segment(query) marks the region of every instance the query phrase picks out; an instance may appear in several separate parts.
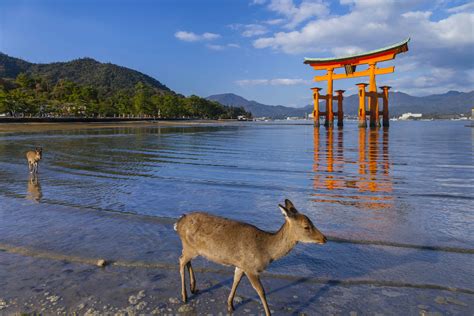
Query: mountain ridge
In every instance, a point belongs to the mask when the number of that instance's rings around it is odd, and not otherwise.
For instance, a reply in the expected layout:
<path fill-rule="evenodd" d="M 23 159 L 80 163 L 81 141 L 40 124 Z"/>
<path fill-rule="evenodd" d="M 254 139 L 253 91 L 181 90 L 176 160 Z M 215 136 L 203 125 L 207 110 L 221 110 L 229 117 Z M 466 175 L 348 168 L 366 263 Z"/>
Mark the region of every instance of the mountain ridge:
<path fill-rule="evenodd" d="M 15 79 L 20 73 L 24 73 L 34 76 L 40 76 L 46 79 L 50 85 L 54 85 L 60 80 L 67 80 L 78 84 L 94 86 L 103 93 L 108 94 L 122 90 L 132 90 L 139 81 L 157 91 L 174 94 L 176 93 L 156 79 L 150 76 L 133 69 L 110 63 L 103 63 L 89 57 L 79 58 L 64 62 L 42 63 L 32 63 L 19 58 L 13 57 L 1 52 L 0 53 L 0 78 L 4 78 Z"/>
<path fill-rule="evenodd" d="M 425 96 L 412 96 L 403 92 L 390 92 L 389 97 L 389 110 L 391 116 L 398 116 L 406 112 L 421 113 L 426 116 L 465 114 L 470 113 L 471 108 L 474 104 L 474 90 L 469 92 L 462 92 L 451 90 L 442 94 L 436 94 Z M 215 101 L 225 105 L 240 106 L 251 112 L 256 117 L 283 118 L 291 116 L 303 117 L 312 112 L 313 105 L 308 105 L 298 108 L 289 107 L 280 105 L 275 106 L 260 103 L 256 101 L 250 101 L 241 96 L 231 93 L 209 95 L 207 99 Z M 358 95 L 356 94 L 344 97 L 344 115 L 356 116 L 358 109 Z M 320 107 L 325 109 L 325 103 L 321 102 Z"/>
<path fill-rule="evenodd" d="M 176 93 L 154 78 L 138 71 L 125 67 L 109 63 L 103 63 L 91 58 L 82 58 L 69 61 L 44 64 L 36 64 L 0 53 L 0 112 L 1 116 L 18 117 L 77 117 L 81 118 L 124 117 L 194 118 L 215 119 L 236 119 L 240 116 L 252 116 L 241 108 L 228 107 L 216 102 L 205 99 L 195 95 L 187 97 Z"/>

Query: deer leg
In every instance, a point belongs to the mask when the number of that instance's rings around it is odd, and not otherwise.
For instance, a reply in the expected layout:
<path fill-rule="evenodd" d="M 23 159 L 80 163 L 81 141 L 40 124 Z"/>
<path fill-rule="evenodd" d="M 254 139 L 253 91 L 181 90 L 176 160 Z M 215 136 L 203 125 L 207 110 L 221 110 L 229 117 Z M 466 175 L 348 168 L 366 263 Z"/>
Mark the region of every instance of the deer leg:
<path fill-rule="evenodd" d="M 243 275 L 244 271 L 237 267 L 235 268 L 233 284 L 231 290 L 230 295 L 229 295 L 227 304 L 228 306 L 228 311 L 230 314 L 233 310 L 234 311 L 233 301 L 236 291 L 237 288 Z"/>
<path fill-rule="evenodd" d="M 191 293 L 195 294 L 197 292 L 196 287 L 196 282 L 194 272 L 191 263 L 191 261 L 189 261 L 186 266 L 187 266 L 190 278 L 190 287 Z"/>
<path fill-rule="evenodd" d="M 183 253 L 180 257 L 179 261 L 180 267 L 181 282 L 182 290 L 182 298 L 183 302 L 186 302 L 187 300 L 187 294 L 185 284 L 185 267 L 190 260 L 190 258 L 185 255 L 184 250 Z"/>
<path fill-rule="evenodd" d="M 32 173 L 33 172 L 32 168 L 32 164 L 28 161 L 28 168 L 30 173 Z"/>
<path fill-rule="evenodd" d="M 250 274 L 246 273 L 247 276 L 251 284 L 258 294 L 263 304 L 266 316 L 270 316 L 271 315 L 266 299 L 265 293 L 263 287 L 261 283 L 258 275 L 254 274 Z"/>

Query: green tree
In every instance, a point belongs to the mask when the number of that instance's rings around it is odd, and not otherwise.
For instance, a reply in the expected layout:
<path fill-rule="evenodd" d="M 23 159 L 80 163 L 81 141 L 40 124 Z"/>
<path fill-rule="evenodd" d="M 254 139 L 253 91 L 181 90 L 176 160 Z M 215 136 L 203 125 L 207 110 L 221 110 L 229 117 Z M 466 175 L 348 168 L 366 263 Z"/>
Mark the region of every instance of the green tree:
<path fill-rule="evenodd" d="M 0 86 L 0 114 L 6 113 L 8 112 L 7 107 L 7 93 L 2 86 L 1 88 Z"/>
<path fill-rule="evenodd" d="M 214 101 L 210 101 L 195 95 L 186 98 L 182 96 L 162 91 L 142 82 L 137 83 L 133 89 L 123 89 L 113 93 L 103 90 L 91 85 L 82 85 L 63 79 L 58 80 L 54 86 L 49 85 L 47 79 L 37 76 L 32 78 L 29 74 L 22 73 L 13 81 L 5 79 L 0 81 L 0 113 L 9 113 L 14 116 L 23 115 L 31 116 L 36 115 L 85 116 L 95 117 L 100 116 L 131 115 L 143 115 L 160 116 L 164 118 L 207 118 L 211 119 L 224 118 L 235 118 L 239 115 L 251 116 L 242 108 L 226 107 Z"/>
<path fill-rule="evenodd" d="M 141 82 L 140 82 L 136 84 L 134 93 L 133 102 L 133 114 L 138 115 L 149 114 L 152 112 L 151 93 L 150 87 L 149 87 Z"/>
<path fill-rule="evenodd" d="M 174 95 L 167 94 L 163 96 L 162 100 L 162 104 L 160 109 L 161 111 L 161 116 L 165 118 L 179 118 L 183 116 L 187 112 L 185 112 L 182 99 Z"/>
<path fill-rule="evenodd" d="M 151 100 L 151 115 L 156 116 L 160 116 L 161 114 L 161 110 L 163 102 L 163 95 L 159 93 L 155 93 L 157 94 L 152 95 Z"/>
<path fill-rule="evenodd" d="M 64 80 L 59 80 L 57 84 L 54 87 L 52 93 L 52 97 L 57 100 L 68 101 L 74 100 L 78 98 L 77 93 L 76 86 L 77 85 L 72 82 Z"/>
<path fill-rule="evenodd" d="M 34 88 L 35 82 L 28 74 L 24 73 L 19 73 L 15 81 L 21 88 L 29 89 Z"/>
<path fill-rule="evenodd" d="M 117 112 L 116 114 L 124 116 L 124 115 L 128 115 L 133 114 L 133 106 L 132 101 L 130 95 L 125 91 L 123 90 L 116 93 L 113 98 L 114 100 L 115 107 Z"/>
<path fill-rule="evenodd" d="M 8 93 L 5 104 L 5 110 L 12 116 L 17 116 L 21 114 L 28 115 L 34 115 L 39 112 L 36 104 L 33 98 L 29 95 L 21 88 L 16 89 L 12 90 Z"/>

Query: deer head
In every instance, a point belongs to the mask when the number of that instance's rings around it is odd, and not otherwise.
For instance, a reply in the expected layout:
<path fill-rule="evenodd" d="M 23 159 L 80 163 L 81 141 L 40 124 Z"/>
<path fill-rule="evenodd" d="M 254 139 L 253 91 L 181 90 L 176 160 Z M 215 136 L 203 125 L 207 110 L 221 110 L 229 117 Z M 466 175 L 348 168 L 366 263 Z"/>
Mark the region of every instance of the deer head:
<path fill-rule="evenodd" d="M 279 207 L 285 218 L 290 228 L 291 234 L 296 241 L 306 243 L 315 243 L 322 244 L 326 243 L 327 239 L 314 225 L 310 219 L 306 216 L 298 212 L 290 200 L 286 199 L 285 202 L 285 206 L 279 204 Z"/>
<path fill-rule="evenodd" d="M 40 160 L 42 157 L 42 147 L 36 147 L 35 149 L 35 153 L 38 160 Z"/>

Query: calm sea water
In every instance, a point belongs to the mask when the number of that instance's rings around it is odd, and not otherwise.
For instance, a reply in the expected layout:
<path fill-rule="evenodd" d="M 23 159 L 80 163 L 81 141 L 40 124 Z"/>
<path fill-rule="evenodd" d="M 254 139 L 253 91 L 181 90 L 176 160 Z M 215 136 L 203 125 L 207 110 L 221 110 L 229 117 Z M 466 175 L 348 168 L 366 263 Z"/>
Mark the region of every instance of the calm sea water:
<path fill-rule="evenodd" d="M 324 246 L 301 244 L 287 257 L 274 263 L 269 270 L 273 273 L 344 280 L 349 279 L 400 282 L 411 284 L 432 284 L 474 290 L 474 172 L 473 155 L 474 129 L 465 126 L 466 122 L 435 121 L 431 122 L 393 122 L 389 130 L 358 129 L 355 123 L 347 122 L 344 129 L 314 129 L 311 125 L 282 123 L 264 124 L 248 123 L 191 127 L 167 127 L 119 128 L 0 134 L 0 244 L 79 257 L 103 257 L 114 260 L 149 262 L 176 264 L 181 244 L 171 226 L 182 213 L 201 210 L 251 223 L 268 230 L 277 230 L 284 221 L 277 205 L 287 198 L 291 199 L 299 210 L 309 216 L 318 228 L 333 240 Z M 45 148 L 38 179 L 29 178 L 24 154 L 36 145 Z M 213 266 L 201 259 L 200 265 Z"/>

